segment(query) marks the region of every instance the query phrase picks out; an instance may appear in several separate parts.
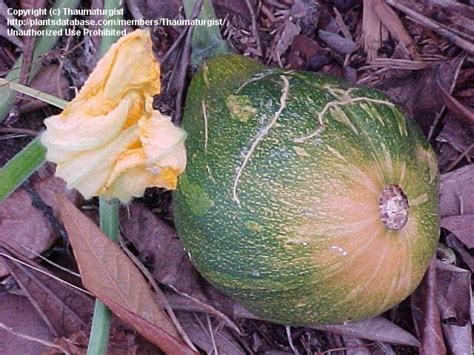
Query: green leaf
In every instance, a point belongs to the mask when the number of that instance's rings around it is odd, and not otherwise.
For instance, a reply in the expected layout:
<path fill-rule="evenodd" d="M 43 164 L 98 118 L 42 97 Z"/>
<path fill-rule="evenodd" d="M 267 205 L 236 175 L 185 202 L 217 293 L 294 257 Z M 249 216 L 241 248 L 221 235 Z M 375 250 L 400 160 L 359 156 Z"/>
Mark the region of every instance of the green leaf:
<path fill-rule="evenodd" d="M 219 54 L 223 54 L 231 52 L 226 42 L 222 37 L 218 25 L 209 26 L 196 26 L 193 28 L 192 47 L 191 62 L 193 66 L 199 66 L 206 60 L 214 57 Z M 217 19 L 211 0 L 203 0 L 203 2 L 198 19 L 208 21 L 216 21 Z M 200 0 L 184 0 L 183 4 L 187 18 L 191 18 L 193 6 Z"/>
<path fill-rule="evenodd" d="M 2 202 L 35 171 L 42 166 L 45 161 L 46 150 L 42 145 L 38 136 L 29 144 L 5 165 L 0 170 L 0 203 Z M 56 97 L 28 87 L 23 85 L 0 78 L 0 86 L 4 86 L 0 90 L 6 87 L 14 90 L 37 98 L 43 101 L 60 108 L 64 108 L 68 102 Z"/>
<path fill-rule="evenodd" d="M 45 157 L 46 151 L 40 141 L 39 136 L 31 142 L 21 151 L 4 166 L 0 170 L 0 204 L 37 169 L 45 162 Z"/>

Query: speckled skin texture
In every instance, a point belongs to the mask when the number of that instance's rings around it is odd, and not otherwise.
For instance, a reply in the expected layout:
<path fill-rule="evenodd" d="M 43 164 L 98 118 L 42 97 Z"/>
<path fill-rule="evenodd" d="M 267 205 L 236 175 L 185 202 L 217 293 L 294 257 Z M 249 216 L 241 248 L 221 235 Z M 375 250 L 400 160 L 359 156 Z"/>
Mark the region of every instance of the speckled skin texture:
<path fill-rule="evenodd" d="M 282 324 L 303 325 L 346 322 L 374 316 L 397 304 L 409 295 L 419 283 L 436 248 L 439 229 L 436 158 L 418 128 L 399 111 L 383 94 L 368 88 L 351 88 L 340 80 L 311 73 L 268 68 L 238 55 L 226 55 L 209 60 L 193 79 L 187 95 L 183 125 L 188 134 L 187 142 L 188 166 L 173 197 L 176 228 L 193 263 L 205 278 L 262 318 Z M 380 192 L 387 183 L 401 186 L 409 201 L 408 223 L 400 230 L 389 230 L 381 223 L 378 201 Z"/>

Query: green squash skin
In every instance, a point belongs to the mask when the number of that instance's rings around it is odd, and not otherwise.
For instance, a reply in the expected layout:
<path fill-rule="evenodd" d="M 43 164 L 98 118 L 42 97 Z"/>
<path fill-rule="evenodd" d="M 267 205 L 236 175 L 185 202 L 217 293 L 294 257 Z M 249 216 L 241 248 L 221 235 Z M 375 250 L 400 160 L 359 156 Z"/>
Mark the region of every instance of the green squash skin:
<path fill-rule="evenodd" d="M 312 73 L 269 68 L 239 55 L 223 55 L 209 60 L 193 78 L 186 99 L 183 127 L 188 134 L 186 144 L 188 164 L 174 194 L 174 214 L 177 231 L 193 263 L 206 279 L 260 317 L 280 324 L 303 325 L 339 323 L 371 317 L 392 307 L 410 294 L 420 282 L 437 245 L 439 229 L 436 158 L 421 132 L 411 120 L 406 120 L 397 108 L 390 104 L 384 94 L 365 87 L 354 87 L 348 93 L 349 85 L 341 80 Z M 361 226 L 355 234 L 347 231 L 358 212 L 369 222 L 370 215 L 365 215 L 368 205 L 373 210 L 378 194 L 368 193 L 371 200 L 366 205 L 366 187 L 400 184 L 410 202 L 409 224 L 399 231 L 388 231 L 376 220 Z M 285 83 L 282 76 L 288 80 L 289 87 L 284 109 L 266 134 L 261 134 L 280 108 Z M 334 102 L 322 118 L 324 126 L 319 135 L 303 140 L 321 126 L 318 115 L 329 102 Z M 260 134 L 261 136 L 237 179 L 237 172 Z M 347 198 L 353 198 L 346 208 L 342 202 Z M 347 98 L 366 98 L 347 103 Z"/>

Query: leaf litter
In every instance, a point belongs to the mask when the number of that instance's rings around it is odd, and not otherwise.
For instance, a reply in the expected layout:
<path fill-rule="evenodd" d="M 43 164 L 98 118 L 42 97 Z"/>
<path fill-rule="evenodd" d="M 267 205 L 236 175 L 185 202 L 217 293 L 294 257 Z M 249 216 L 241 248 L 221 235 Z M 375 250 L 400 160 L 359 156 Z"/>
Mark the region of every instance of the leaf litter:
<path fill-rule="evenodd" d="M 300 0 L 222 1 L 214 1 L 218 16 L 226 19 L 222 30 L 226 39 L 234 49 L 270 65 L 328 73 L 382 89 L 418 122 L 436 150 L 442 175 L 440 188 L 443 253 L 453 256 L 434 264 L 411 300 L 377 318 L 353 324 L 312 328 L 285 328 L 260 320 L 211 286 L 196 272 L 180 244 L 172 225 L 168 202 L 156 209 L 156 194 L 149 194 L 140 202 L 134 202 L 122 214 L 122 230 L 132 250 L 156 279 L 185 330 L 200 349 L 222 353 L 283 352 L 321 352 L 344 348 L 347 354 L 390 353 L 415 354 L 420 343 L 422 352 L 464 354 L 472 345 L 470 269 L 474 266 L 473 250 L 474 180 L 471 116 L 474 103 L 474 62 L 461 51 L 472 47 L 472 8 L 455 1 L 419 1 L 411 2 L 395 0 L 359 1 L 306 1 Z M 76 328 L 61 325 L 54 314 L 65 312 L 73 320 L 80 306 L 66 303 L 68 297 L 76 298 L 68 286 L 59 286 L 34 271 L 21 269 L 9 259 L 8 264 L 16 273 L 17 283 L 32 296 L 23 299 L 36 305 L 37 313 L 53 312 L 48 321 L 58 333 L 57 343 L 73 353 L 83 351 L 88 337 L 79 324 L 85 325 L 77 317 Z M 60 233 L 45 210 L 31 207 L 31 195 L 23 190 L 15 202 L 1 214 L 0 226 L 12 220 L 10 230 L 24 231 L 21 236 L 8 232 L 16 257 L 25 252 L 22 245 L 35 251 L 27 257 L 32 258 L 55 243 Z M 65 87 L 68 81 L 79 88 L 95 63 L 93 41 L 86 38 L 83 43 L 61 41 L 58 47 L 65 47 L 64 58 L 54 53 L 46 64 L 60 64 L 37 76 L 36 85 L 54 93 L 54 82 L 45 79 L 54 75 L 59 77 L 61 90 L 67 96 L 73 92 Z M 163 347 L 179 338 L 170 339 L 155 326 L 151 318 L 141 317 L 105 292 L 97 278 L 105 266 L 118 273 L 119 265 L 101 265 L 84 279 L 87 287 L 103 294 L 105 300 L 126 320 L 145 332 L 152 329 Z M 180 17 L 178 1 L 161 4 L 133 0 L 126 4 L 132 18 Z M 159 27 L 154 32 L 157 54 L 164 54 L 179 36 L 181 28 Z M 113 339 L 122 339 L 112 352 L 137 351 L 138 339 L 113 328 Z M 39 188 L 43 177 L 31 184 L 56 217 L 55 198 L 44 197 L 44 191 L 65 192 L 49 187 Z M 173 113 L 176 94 L 165 93 L 155 103 L 166 112 Z M 28 111 L 41 117 L 39 110 L 45 106 L 23 100 L 19 109 L 20 114 Z M 114 291 L 127 286 L 129 272 L 112 280 Z M 174 328 L 163 311 L 158 310 L 160 326 Z M 20 116 L 13 128 L 36 129 Z M 124 254 L 117 248 L 110 254 L 113 260 L 123 260 Z M 58 296 L 57 302 L 49 305 L 47 288 Z M 11 274 L 2 284 L 11 290 L 15 289 Z M 181 42 L 170 56 L 179 57 L 185 43 Z M 51 330 L 46 327 L 44 340 L 54 340 Z M 67 210 L 81 220 L 74 233 L 83 227 L 82 216 Z M 21 141 L 6 140 L 8 146 L 21 145 Z M 142 291 L 150 288 L 141 275 Z M 0 53 L 3 68 L 10 60 Z M 72 218 L 66 213 L 65 224 L 71 224 Z M 26 223 L 19 216 L 32 216 Z M 173 75 L 164 75 L 165 85 Z M 173 90 L 185 90 L 184 83 Z M 25 343 L 25 339 L 15 336 L 16 341 Z M 148 292 L 147 300 L 157 298 Z M 10 337 L 10 333 L 0 330 L 1 334 Z M 96 215 L 92 205 L 89 215 Z M 82 253 L 93 252 L 86 247 Z M 81 253 L 77 245 L 73 252 Z M 15 41 L 8 45 L 14 49 Z"/>
<path fill-rule="evenodd" d="M 107 305 L 120 319 L 134 327 L 140 334 L 166 352 L 174 349 L 183 353 L 195 353 L 180 340 L 178 332 L 168 317 L 155 302 L 148 284 L 143 276 L 118 245 L 103 234 L 95 223 L 90 220 L 65 198 L 58 194 L 61 218 L 65 225 L 81 275 L 82 282 L 86 288 Z"/>

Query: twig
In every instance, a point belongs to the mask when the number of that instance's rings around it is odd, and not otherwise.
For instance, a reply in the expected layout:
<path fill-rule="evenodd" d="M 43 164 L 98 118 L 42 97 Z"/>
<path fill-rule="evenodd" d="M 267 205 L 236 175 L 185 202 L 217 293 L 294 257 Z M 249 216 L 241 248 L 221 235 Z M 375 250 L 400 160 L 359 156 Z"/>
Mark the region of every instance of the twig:
<path fill-rule="evenodd" d="M 178 46 L 182 40 L 184 38 L 185 38 L 188 31 L 189 27 L 187 27 L 181 31 L 177 38 L 172 45 L 168 50 L 166 53 L 160 60 L 161 65 L 167 61 L 172 53 Z"/>
<path fill-rule="evenodd" d="M 175 111 L 173 117 L 173 122 L 178 125 L 180 124 L 182 116 L 183 98 L 185 89 L 184 89 L 188 67 L 190 62 L 191 52 L 191 48 L 192 36 L 194 28 L 190 27 L 186 32 L 184 47 L 180 59 L 178 69 L 177 85 L 179 88 L 176 99 Z M 191 19 L 196 19 L 199 15 L 199 13 L 203 3 L 203 0 L 198 0 L 194 5 L 191 12 Z"/>
<path fill-rule="evenodd" d="M 40 133 L 38 132 L 33 130 L 21 128 L 11 127 L 0 127 L 0 133 L 16 133 L 34 137 L 38 135 Z"/>
<path fill-rule="evenodd" d="M 32 36 L 28 36 L 24 39 L 24 43 L 22 53 L 23 53 L 20 72 L 19 83 L 24 85 L 28 84 L 30 76 L 30 70 L 32 63 L 33 59 L 33 55 L 36 39 L 36 37 Z M 31 7 L 29 8 L 46 8 L 46 1 L 42 0 L 37 0 L 30 3 Z M 29 15 L 25 17 L 28 19 L 33 19 L 33 15 Z M 16 98 L 20 101 L 23 95 L 20 95 Z"/>
<path fill-rule="evenodd" d="M 384 58 L 378 58 L 373 61 L 369 63 L 369 65 L 360 68 L 357 70 L 363 70 L 371 68 L 386 68 L 408 70 L 420 70 L 434 66 L 441 62 L 438 60 L 428 60 L 424 59 L 419 61 L 402 59 Z"/>
<path fill-rule="evenodd" d="M 178 332 L 189 347 L 193 350 L 197 352 L 198 351 L 181 325 L 174 312 L 165 295 L 149 271 L 127 247 L 123 238 L 120 234 L 119 236 L 119 241 L 122 249 L 128 256 L 139 270 L 140 270 L 147 280 L 151 285 L 156 295 L 160 302 L 160 306 L 164 307 Z"/>
<path fill-rule="evenodd" d="M 61 75 L 63 70 L 64 64 L 64 60 L 66 57 L 65 53 L 67 53 L 70 47 L 73 36 L 69 36 L 66 42 L 66 47 L 65 45 L 64 53 L 60 54 L 59 59 L 59 67 L 57 73 L 56 83 L 57 95 L 59 98 L 63 99 L 64 97 L 61 86 Z M 90 41 L 93 41 L 92 37 Z"/>
<path fill-rule="evenodd" d="M 419 61 L 420 57 L 416 49 L 415 43 L 411 37 L 407 32 L 400 19 L 393 9 L 386 4 L 383 0 L 372 0 L 371 3 L 373 10 L 381 22 L 406 50 L 410 55 L 414 59 Z"/>
<path fill-rule="evenodd" d="M 190 63 L 192 35 L 193 30 L 191 27 L 187 32 L 184 47 L 181 56 L 178 72 L 178 84 L 180 87 L 177 94 L 176 101 L 174 116 L 173 122 L 178 125 L 181 123 L 183 106 L 185 87 L 184 89 L 187 73 L 188 67 Z M 201 2 L 203 1 L 199 0 Z"/>
<path fill-rule="evenodd" d="M 62 271 L 78 278 L 81 278 L 80 274 L 73 271 L 54 262 L 50 260 L 42 255 L 27 247 L 23 245 L 21 247 L 30 253 L 52 266 Z"/>
<path fill-rule="evenodd" d="M 335 6 L 333 9 L 336 15 L 336 17 L 335 19 L 338 26 L 342 33 L 343 33 L 344 37 L 352 40 L 352 36 L 345 23 L 343 18 L 341 14 Z"/>
<path fill-rule="evenodd" d="M 289 345 L 292 350 L 294 354 L 295 355 L 300 355 L 299 351 L 296 348 L 293 342 L 293 340 L 291 334 L 291 327 L 288 325 L 285 326 L 286 332 L 286 333 Z"/>
<path fill-rule="evenodd" d="M 254 9 L 252 5 L 249 0 L 245 0 L 248 9 L 251 15 L 252 31 L 256 41 L 257 47 L 258 52 L 260 56 L 263 56 L 263 53 L 261 41 L 257 25 L 256 16 Z"/>
<path fill-rule="evenodd" d="M 466 149 L 451 163 L 449 165 L 446 169 L 446 173 L 447 172 L 451 171 L 454 167 L 456 167 L 459 162 L 465 157 L 469 154 L 474 147 L 474 143 L 473 143 Z"/>
<path fill-rule="evenodd" d="M 171 284 L 165 284 L 177 294 L 184 297 L 189 300 L 193 302 L 199 309 L 199 311 L 203 312 L 208 313 L 222 320 L 226 325 L 237 333 L 237 334 L 242 335 L 242 333 L 236 324 L 228 317 L 224 314 L 218 310 L 203 302 L 193 297 L 186 293 L 179 290 Z"/>
<path fill-rule="evenodd" d="M 6 258 L 30 268 L 51 278 L 68 286 L 76 290 L 86 294 L 90 296 L 94 296 L 92 294 L 85 290 L 68 282 L 41 269 L 27 263 L 7 254 L 0 252 L 0 256 Z"/>
<path fill-rule="evenodd" d="M 456 114 L 456 117 L 459 117 L 459 119 L 468 124 L 473 125 L 474 123 L 474 112 L 469 109 L 463 105 L 450 94 L 443 86 L 440 82 L 439 78 L 437 76 L 436 81 L 441 91 L 445 104 L 449 110 Z"/>
<path fill-rule="evenodd" d="M 474 54 L 474 44 L 460 37 L 456 34 L 441 24 L 435 21 L 430 19 L 406 6 L 407 5 L 402 4 L 397 0 L 386 0 L 387 3 L 409 16 L 413 21 L 418 23 L 436 32 L 442 36 L 446 39 L 451 42 L 472 54 Z"/>
<path fill-rule="evenodd" d="M 430 141 L 432 140 L 434 132 L 440 121 L 443 115 L 446 108 L 446 107 L 447 106 L 443 105 L 436 115 L 433 123 L 430 128 L 427 139 Z M 468 55 L 464 55 L 459 62 L 456 68 L 453 79 L 450 86 L 449 91 L 451 93 L 452 93 L 454 89 L 462 66 L 467 56 Z M 436 80 L 439 81 L 439 70 L 437 74 Z"/>
<path fill-rule="evenodd" d="M 209 314 L 206 314 L 207 321 L 208 325 L 208 328 L 212 344 L 214 353 L 214 355 L 218 355 L 219 354 L 215 338 L 211 321 Z"/>
<path fill-rule="evenodd" d="M 363 0 L 363 9 L 362 32 L 364 49 L 367 54 L 368 63 L 374 61 L 377 57 L 378 51 L 381 46 L 381 40 L 380 36 L 381 28 L 381 23 L 379 19 L 376 15 L 373 9 L 371 0 Z"/>

